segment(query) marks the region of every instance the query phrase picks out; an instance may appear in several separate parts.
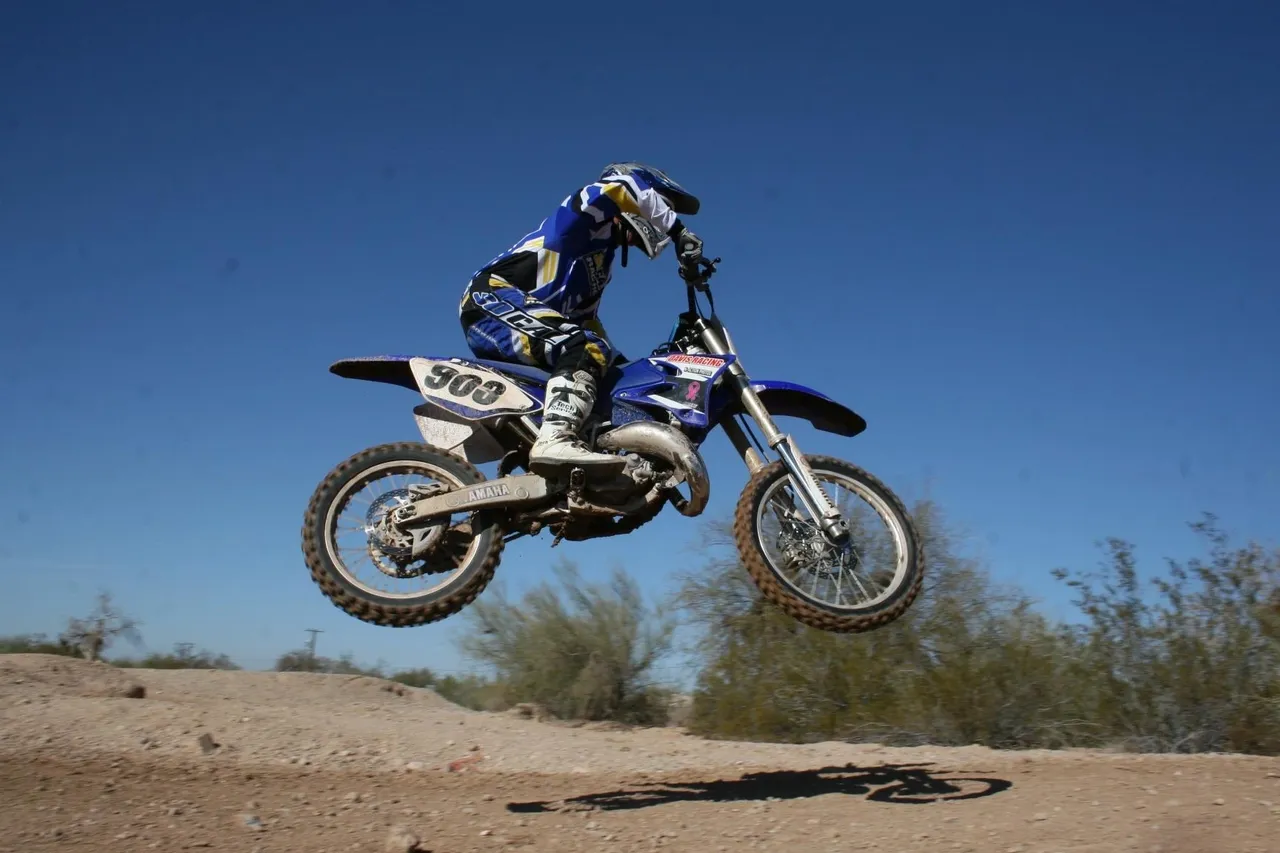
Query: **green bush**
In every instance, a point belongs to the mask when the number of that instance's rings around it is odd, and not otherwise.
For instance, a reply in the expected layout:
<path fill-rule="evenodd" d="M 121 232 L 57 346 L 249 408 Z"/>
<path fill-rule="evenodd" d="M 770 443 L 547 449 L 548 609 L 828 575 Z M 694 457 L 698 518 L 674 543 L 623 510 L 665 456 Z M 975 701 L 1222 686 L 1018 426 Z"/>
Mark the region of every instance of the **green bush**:
<path fill-rule="evenodd" d="M 633 579 L 620 569 L 615 571 L 608 586 L 584 584 L 573 564 L 561 563 L 554 568 L 565 597 L 545 583 L 528 592 L 520 604 L 509 603 L 496 588 L 490 600 L 477 600 L 465 611 L 473 629 L 459 644 L 465 653 L 495 670 L 495 682 L 466 684 L 466 691 L 479 690 L 489 708 L 498 709 L 522 702 L 538 703 L 556 717 L 583 720 L 609 720 L 644 725 L 662 725 L 666 720 L 668 691 L 649 677 L 655 664 L 670 650 L 674 623 L 659 610 L 647 608 Z"/>
<path fill-rule="evenodd" d="M 1132 751 L 1228 751 L 1280 755 L 1280 562 L 1280 552 L 1268 552 L 1255 543 L 1232 549 L 1212 513 L 1190 526 L 1207 542 L 1207 558 L 1168 562 L 1168 576 L 1156 576 L 1150 584 L 1155 596 L 1144 595 L 1132 544 L 1115 538 L 1106 541 L 1108 560 L 1094 573 L 1054 573 L 1078 593 L 1075 602 L 1088 620 L 1071 634 L 1077 653 L 1075 688 L 1079 693 L 1082 713 L 1098 726 L 1099 739 Z"/>
<path fill-rule="evenodd" d="M 110 659 L 110 663 L 118 667 L 158 669 L 201 669 L 238 670 L 242 668 L 224 654 L 215 653 L 207 650 L 192 651 L 186 644 L 178 644 L 172 653 L 154 653 L 140 659 Z"/>
<path fill-rule="evenodd" d="M 681 595 L 704 662 L 695 693 L 691 730 L 705 736 L 783 741 L 870 740 L 898 744 L 980 744 L 1003 748 L 1105 746 L 1139 750 L 1225 750 L 1277 754 L 1280 746 L 1280 558 L 1254 545 L 1232 550 L 1210 516 L 1193 527 L 1209 540 L 1209 559 L 1170 564 L 1169 576 L 1153 580 L 1154 601 L 1143 595 L 1130 545 L 1111 539 L 1102 572 L 1082 575 L 1056 571 L 1077 593 L 1084 624 L 1054 624 L 1036 612 L 1030 599 L 1016 590 L 998 589 L 978 563 L 960 554 L 936 506 L 924 502 L 912 510 L 926 545 L 928 579 L 920 600 L 898 622 L 861 636 L 828 634 L 799 625 L 762 599 L 734 557 L 713 561 L 685 579 Z M 730 544 L 722 525 L 711 544 Z"/>
<path fill-rule="evenodd" d="M 461 676 L 448 675 L 438 679 L 432 687 L 438 695 L 457 705 L 480 711 L 501 711 L 510 707 L 507 688 L 500 682 L 472 674 Z"/>
<path fill-rule="evenodd" d="M 704 663 L 694 695 L 691 730 L 705 736 L 799 742 L 836 739 L 871 740 L 897 744 L 982 742 L 1002 746 L 1022 746 L 1052 738 L 1060 721 L 1053 681 L 1062 675 L 1058 638 L 1017 592 L 998 589 L 976 562 L 959 555 L 936 507 L 925 502 L 912 513 L 924 541 L 928 564 L 925 589 L 907 614 L 890 626 L 858 636 L 821 632 L 795 622 L 761 597 L 735 556 L 711 562 L 684 580 L 681 599 L 699 636 Z M 711 544 L 731 547 L 730 531 L 722 524 Z"/>
<path fill-rule="evenodd" d="M 436 678 L 433 672 L 427 667 L 399 672 L 391 676 L 391 680 L 406 686 L 421 688 L 431 688 L 435 686 Z"/>
<path fill-rule="evenodd" d="M 323 656 L 313 655 L 305 648 L 286 652 L 278 657 L 274 666 L 274 671 L 289 672 L 310 672 L 336 674 L 359 675 L 381 678 L 387 677 L 384 665 L 380 662 L 371 666 L 356 663 L 351 654 L 347 653 L 336 659 Z"/>
<path fill-rule="evenodd" d="M 20 654 L 24 653 L 45 654 L 73 657 L 78 657 L 79 653 L 76 648 L 64 642 L 49 640 L 45 634 L 31 634 L 27 635 L 13 635 L 0 637 L 0 654 Z"/>

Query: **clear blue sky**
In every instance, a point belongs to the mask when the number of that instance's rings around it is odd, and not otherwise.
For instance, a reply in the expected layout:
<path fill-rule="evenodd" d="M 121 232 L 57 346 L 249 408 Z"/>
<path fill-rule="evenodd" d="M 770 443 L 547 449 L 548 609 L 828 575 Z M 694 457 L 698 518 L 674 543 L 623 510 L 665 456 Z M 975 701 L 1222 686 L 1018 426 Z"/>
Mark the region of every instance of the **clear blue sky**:
<path fill-rule="evenodd" d="M 1016 582 L 1065 613 L 1052 567 L 1094 565 L 1101 536 L 1131 537 L 1149 569 L 1196 546 L 1185 523 L 1212 509 L 1232 532 L 1273 542 L 1280 531 L 1280 344 L 1274 336 L 1280 313 L 1280 7 L 1268 2 L 1031 3 L 518 5 L 379 2 L 46 3 L 10 4 L 0 31 L 0 632 L 55 631 L 104 587 L 141 620 L 151 648 L 189 640 L 261 666 L 321 628 L 319 651 L 406 666 L 462 667 L 451 644 L 460 619 L 413 631 L 368 627 L 333 608 L 310 582 L 298 548 L 302 512 L 312 488 L 332 465 L 365 445 L 415 437 L 410 391 L 337 379 L 326 368 L 336 358 L 392 352 L 463 353 L 455 306 L 470 272 L 528 230 L 611 159 L 657 163 L 703 198 L 703 212 L 689 222 L 723 261 L 717 300 L 754 374 L 809 383 L 864 413 L 870 429 L 852 441 L 792 425 L 807 449 L 844 455 L 882 476 L 908 499 L 933 494 L 999 578 Z M 701 529 L 673 513 L 632 538 L 549 551 L 549 536 L 511 546 L 498 576 L 514 594 L 547 576 L 557 556 L 578 558 L 593 577 L 619 561 L 659 594 Z M 670 259 L 618 271 L 603 310 L 612 335 L 632 358 L 662 340 L 684 299 Z M 720 436 L 707 449 L 714 477 L 711 516 L 726 515 L 745 477 Z"/>

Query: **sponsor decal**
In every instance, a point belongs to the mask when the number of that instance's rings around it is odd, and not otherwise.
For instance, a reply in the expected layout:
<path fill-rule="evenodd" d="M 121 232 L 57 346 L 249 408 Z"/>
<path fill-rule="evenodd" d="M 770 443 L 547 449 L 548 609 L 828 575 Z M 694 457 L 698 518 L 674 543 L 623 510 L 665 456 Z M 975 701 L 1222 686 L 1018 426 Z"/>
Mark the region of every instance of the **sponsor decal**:
<path fill-rule="evenodd" d="M 468 490 L 466 501 L 468 503 L 476 501 L 499 497 L 503 497 L 510 494 L 510 489 L 508 485 L 504 484 L 482 486 Z"/>
<path fill-rule="evenodd" d="M 675 354 L 665 357 L 670 361 L 675 363 L 707 366 L 715 368 L 719 367 L 725 363 L 725 359 L 708 356 L 681 354 Z"/>
<path fill-rule="evenodd" d="M 678 366 L 684 376 L 693 375 L 709 378 L 727 363 L 725 359 L 707 356 L 679 354 L 673 354 L 664 358 L 670 362 Z"/>
<path fill-rule="evenodd" d="M 605 252 L 596 252 L 578 259 L 583 266 L 588 283 L 589 293 L 592 297 L 602 291 L 609 279 L 608 272 L 605 267 Z"/>

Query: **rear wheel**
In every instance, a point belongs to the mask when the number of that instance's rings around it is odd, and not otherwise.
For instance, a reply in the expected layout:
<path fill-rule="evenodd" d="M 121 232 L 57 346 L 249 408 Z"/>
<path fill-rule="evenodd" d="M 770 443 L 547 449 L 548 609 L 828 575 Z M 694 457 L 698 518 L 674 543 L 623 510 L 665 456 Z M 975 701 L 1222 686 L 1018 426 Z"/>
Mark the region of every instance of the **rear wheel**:
<path fill-rule="evenodd" d="M 838 549 L 827 541 L 798 498 L 797 489 L 781 460 L 756 470 L 740 496 L 735 513 L 734 534 L 739 554 L 752 578 L 764 596 L 796 620 L 820 630 L 842 633 L 864 632 L 884 626 L 900 617 L 916 598 L 922 585 L 924 566 L 922 542 L 901 500 L 874 476 L 847 461 L 827 456 L 806 456 L 817 481 L 848 523 L 851 535 L 848 546 Z"/>
<path fill-rule="evenodd" d="M 461 458 L 420 442 L 385 444 L 361 451 L 336 466 L 316 488 L 308 505 L 302 529 L 302 549 L 313 580 L 336 606 L 364 622 L 393 627 L 409 627 L 437 621 L 457 612 L 475 599 L 492 578 L 504 547 L 502 523 L 495 511 L 480 511 L 439 518 L 415 534 L 430 546 L 424 557 L 413 558 L 414 539 L 389 524 L 389 515 L 395 508 L 423 497 L 468 487 L 486 480 L 481 472 Z M 363 568 L 371 569 L 368 581 L 356 573 Z M 405 589 L 411 583 L 426 584 L 426 589 Z"/>

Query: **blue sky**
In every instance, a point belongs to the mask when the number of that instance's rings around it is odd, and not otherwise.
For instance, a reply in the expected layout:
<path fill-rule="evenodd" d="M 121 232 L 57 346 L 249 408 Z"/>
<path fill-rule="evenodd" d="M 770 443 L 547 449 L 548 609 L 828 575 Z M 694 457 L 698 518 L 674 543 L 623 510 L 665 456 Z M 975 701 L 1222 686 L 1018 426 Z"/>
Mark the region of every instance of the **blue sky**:
<path fill-rule="evenodd" d="M 1280 345 L 1272 335 L 1280 310 L 1280 68 L 1275 62 L 1280 12 L 1270 3 L 803 4 L 662 4 L 630 6 L 299 2 L 197 4 L 50 2 L 9 7 L 0 30 L 0 463 L 0 632 L 55 631 L 104 587 L 142 621 L 151 648 L 192 641 L 261 667 L 320 628 L 319 651 L 400 665 L 464 669 L 451 643 L 461 619 L 411 631 L 368 627 L 333 608 L 310 582 L 298 548 L 302 512 L 312 488 L 332 465 L 368 444 L 415 437 L 410 391 L 337 379 L 326 371 L 335 359 L 388 352 L 463 353 L 455 305 L 472 270 L 526 232 L 611 159 L 658 163 L 704 200 L 692 226 L 723 259 L 717 303 L 755 375 L 808 383 L 850 404 L 870 421 L 866 434 L 847 441 L 788 422 L 808 450 L 844 455 L 883 477 L 905 497 L 935 496 L 999 579 L 1019 582 L 1055 613 L 1067 613 L 1052 567 L 1094 565 L 1101 536 L 1130 537 L 1147 569 L 1197 546 L 1185 523 L 1211 509 L 1231 532 L 1275 543 L 1280 526 Z M 548 576 L 553 559 L 576 558 L 592 577 L 621 562 L 655 595 L 689 562 L 701 525 L 670 514 L 630 539 L 548 549 L 548 536 L 511 545 L 498 576 L 513 594 Z M 603 311 L 613 337 L 632 358 L 661 341 L 684 298 L 670 258 L 617 271 Z M 706 449 L 714 480 L 710 518 L 726 515 L 746 477 L 719 436 Z"/>

